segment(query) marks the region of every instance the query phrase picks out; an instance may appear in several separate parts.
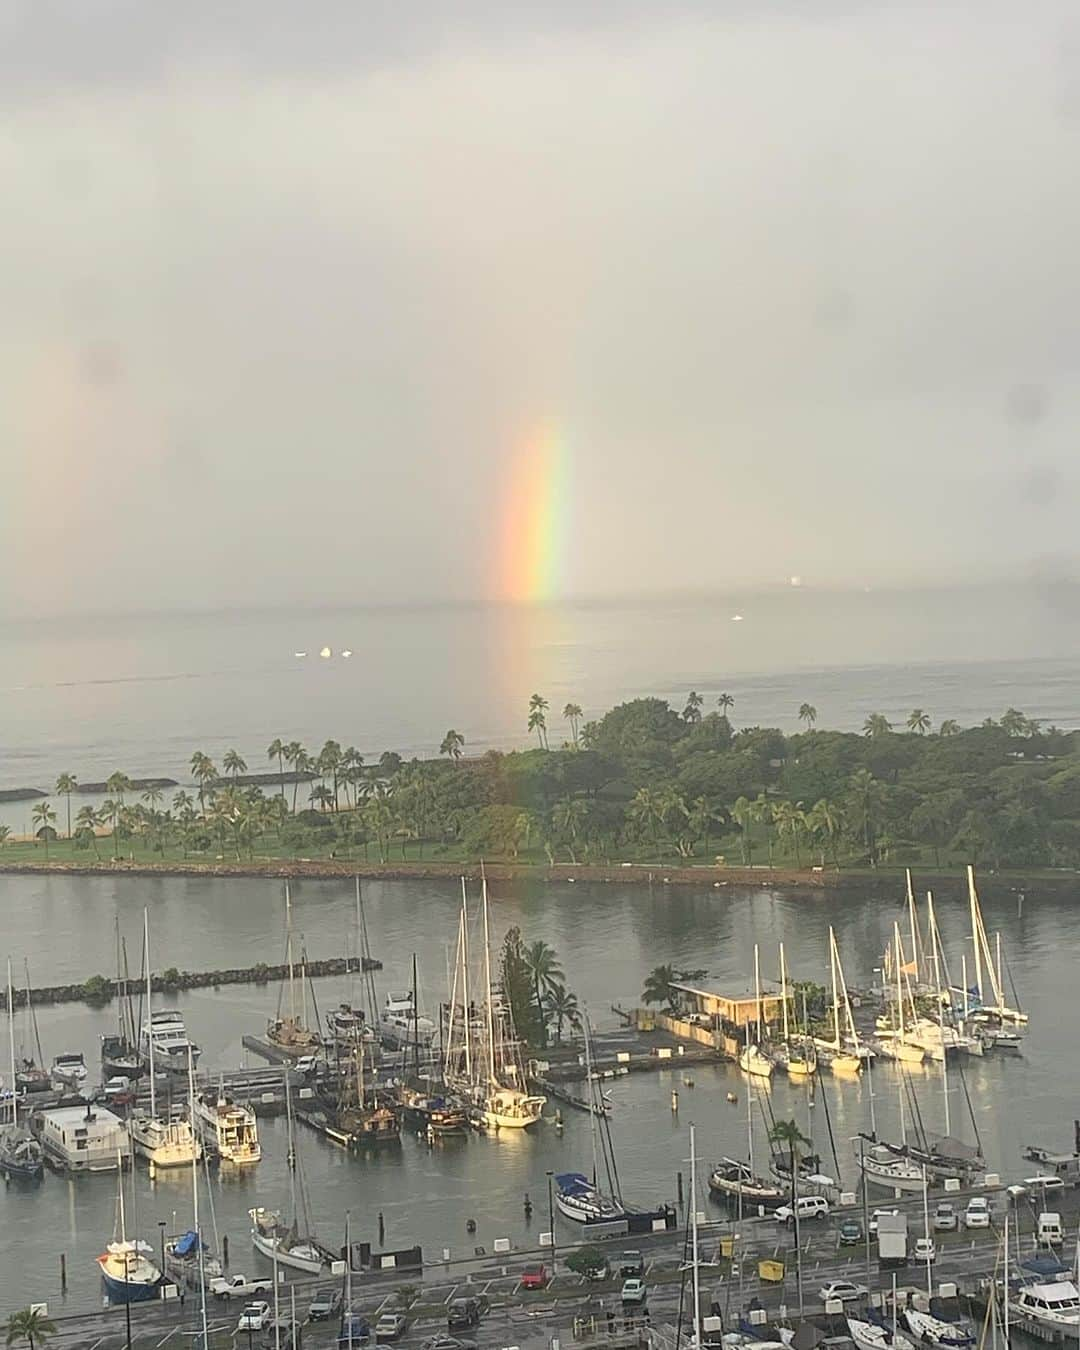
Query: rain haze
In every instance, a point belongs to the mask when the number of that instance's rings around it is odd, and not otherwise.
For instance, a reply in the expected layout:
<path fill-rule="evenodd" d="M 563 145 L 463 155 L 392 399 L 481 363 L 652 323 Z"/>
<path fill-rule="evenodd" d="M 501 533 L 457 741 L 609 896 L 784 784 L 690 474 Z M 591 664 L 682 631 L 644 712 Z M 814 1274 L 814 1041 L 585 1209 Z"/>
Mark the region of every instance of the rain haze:
<path fill-rule="evenodd" d="M 0 512 L 0 613 L 571 598 L 754 586 L 888 587 L 1074 575 L 1080 342 L 1080 19 L 1073 4 L 473 4 L 85 3 L 9 2 L 0 21 L 0 161 L 6 194 L 0 272 L 5 470 Z M 524 580 L 512 559 L 517 539 L 546 556 Z"/>

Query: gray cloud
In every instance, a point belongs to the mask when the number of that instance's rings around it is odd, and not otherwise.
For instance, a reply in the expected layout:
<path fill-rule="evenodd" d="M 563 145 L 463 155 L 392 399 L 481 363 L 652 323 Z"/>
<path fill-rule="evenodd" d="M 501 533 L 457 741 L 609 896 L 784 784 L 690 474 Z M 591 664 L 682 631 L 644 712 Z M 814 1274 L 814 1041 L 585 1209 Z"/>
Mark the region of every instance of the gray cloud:
<path fill-rule="evenodd" d="M 0 161 L 8 203 L 0 261 L 0 348 L 13 391 L 0 408 L 0 433 L 11 450 L 0 552 L 7 575 L 37 557 L 51 608 L 78 606 L 87 590 L 133 607 L 280 601 L 467 599 L 496 591 L 508 466 L 538 426 L 553 425 L 566 446 L 567 472 L 556 514 L 565 589 L 576 594 L 773 582 L 798 573 L 812 586 L 1022 575 L 1075 534 L 1080 192 L 1077 122 L 1061 112 L 1077 85 L 1077 31 L 1068 5 L 1000 6 L 794 5 L 375 5 L 50 3 L 8 5 L 0 42 Z M 0 609 L 38 608 L 41 599 L 13 586 L 0 592 Z"/>

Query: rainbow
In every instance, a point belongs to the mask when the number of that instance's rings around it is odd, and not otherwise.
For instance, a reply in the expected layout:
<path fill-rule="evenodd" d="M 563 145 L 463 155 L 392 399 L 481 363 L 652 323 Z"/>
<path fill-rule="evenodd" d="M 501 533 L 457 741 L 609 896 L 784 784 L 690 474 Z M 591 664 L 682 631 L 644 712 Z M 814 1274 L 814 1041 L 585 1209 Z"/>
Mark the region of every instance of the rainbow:
<path fill-rule="evenodd" d="M 552 428 L 545 428 L 524 439 L 511 460 L 501 515 L 502 527 L 495 569 L 497 598 L 513 603 L 540 603 L 555 599 L 564 585 L 567 535 L 570 520 L 569 457 L 566 440 Z"/>

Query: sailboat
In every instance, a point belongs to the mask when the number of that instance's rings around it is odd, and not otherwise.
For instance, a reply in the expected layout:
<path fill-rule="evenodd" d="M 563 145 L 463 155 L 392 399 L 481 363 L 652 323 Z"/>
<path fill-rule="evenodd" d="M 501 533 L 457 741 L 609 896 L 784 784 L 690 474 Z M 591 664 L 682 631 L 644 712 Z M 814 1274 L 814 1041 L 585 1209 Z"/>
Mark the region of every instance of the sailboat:
<path fill-rule="evenodd" d="M 365 1076 L 365 1062 L 369 1047 L 357 1031 L 351 1055 L 337 1058 L 338 1082 L 333 1096 L 324 1088 L 322 1099 L 326 1135 L 335 1142 L 350 1148 L 400 1142 L 400 1123 L 397 1111 L 385 1097 L 380 1098 L 376 1078 L 369 1091 Z"/>
<path fill-rule="evenodd" d="M 117 1031 L 101 1037 L 101 1059 L 103 1082 L 118 1076 L 133 1081 L 142 1075 L 144 1068 L 136 1041 L 135 1025 L 131 1002 L 131 987 L 127 971 L 126 948 L 122 949 L 118 916 L 115 920 L 117 968 Z"/>
<path fill-rule="evenodd" d="M 153 1248 L 144 1241 L 127 1238 L 126 1229 L 123 1186 L 123 1162 L 118 1152 L 117 1235 L 107 1246 L 105 1251 L 96 1258 L 110 1302 L 127 1303 L 146 1301 L 154 1297 L 162 1277 L 161 1272 L 153 1260 Z"/>
<path fill-rule="evenodd" d="M 412 1070 L 401 1087 L 400 1100 L 406 1121 L 410 1127 L 431 1139 L 468 1133 L 468 1116 L 461 1104 L 450 1094 L 431 1090 L 430 1078 L 425 1082 L 421 1075 L 421 1051 L 420 1028 L 417 1019 L 413 1019 L 414 1037 L 411 1048 Z M 418 976 L 415 952 L 413 958 L 413 1004 L 418 1007 Z"/>
<path fill-rule="evenodd" d="M 36 1055 L 26 1053 L 27 1046 L 26 1041 L 20 1048 L 19 1059 L 14 1072 L 14 1081 L 17 1091 L 27 1094 L 50 1091 L 52 1087 L 51 1075 L 45 1067 L 39 1032 L 33 1007 L 28 962 L 24 958 L 25 986 L 25 1022 L 27 1042 L 31 1034 Z"/>
<path fill-rule="evenodd" d="M 304 1191 L 299 1161 L 295 1151 L 293 1115 L 289 1069 L 284 1069 L 288 1137 L 289 1175 L 292 1216 L 289 1224 L 285 1224 L 280 1213 L 261 1207 L 249 1209 L 252 1242 L 255 1249 L 269 1259 L 309 1274 L 319 1274 L 334 1257 L 317 1242 L 313 1234 Z M 306 1231 L 301 1231 L 301 1220 Z"/>
<path fill-rule="evenodd" d="M 792 1035 L 789 1019 L 789 999 L 784 944 L 779 943 L 779 957 L 781 984 L 782 1026 L 782 1044 L 774 1050 L 773 1060 L 776 1065 L 786 1071 L 791 1078 L 801 1079 L 813 1075 L 817 1067 L 817 1053 L 812 1041 L 808 1037 Z"/>
<path fill-rule="evenodd" d="M 968 865 L 967 871 L 972 938 L 974 949 L 977 1004 L 974 1016 L 977 1020 L 986 1022 L 993 1026 L 1008 1023 L 1023 1025 L 1028 1022 L 1028 1015 L 1018 1008 L 1009 1007 L 1005 1002 L 1002 982 L 1000 936 L 997 945 L 997 961 L 992 955 L 986 933 L 976 887 L 973 866 Z M 964 994 L 967 999 L 968 993 L 965 987 Z"/>
<path fill-rule="evenodd" d="M 864 1060 L 870 1052 L 860 1041 L 855 1025 L 841 963 L 834 928 L 830 925 L 829 934 L 831 983 L 833 1006 L 834 1035 L 831 1040 L 815 1038 L 815 1045 L 826 1054 L 826 1061 L 832 1070 L 839 1073 L 857 1073 L 862 1069 Z M 842 1030 L 841 1008 L 843 1006 L 846 1035 Z"/>
<path fill-rule="evenodd" d="M 925 1056 L 923 1045 L 910 1040 L 905 1022 L 910 1026 L 916 1019 L 914 1003 L 909 986 L 905 988 L 910 967 L 905 963 L 899 923 L 895 921 L 893 942 L 890 947 L 885 969 L 895 976 L 895 991 L 892 1009 L 886 1016 L 884 1027 L 879 1022 L 876 1049 L 886 1057 L 906 1063 L 921 1064 Z M 911 1015 L 905 1019 L 905 1004 L 910 1004 Z M 917 970 L 917 962 L 913 960 L 912 965 Z"/>
<path fill-rule="evenodd" d="M 157 1110 L 155 1068 L 155 1038 L 151 1034 L 147 1038 L 148 1050 L 150 1103 L 148 1112 L 139 1108 L 129 1116 L 127 1127 L 134 1152 L 145 1158 L 154 1169 L 186 1165 L 201 1156 L 202 1148 L 194 1133 L 191 1121 L 185 1118 L 159 1117 Z M 152 1024 L 151 1004 L 152 990 L 148 911 L 144 908 L 144 943 L 147 1009 L 148 1018 Z"/>
<path fill-rule="evenodd" d="M 286 945 L 288 1013 L 282 1013 L 280 993 L 277 1015 L 268 1021 L 266 1031 L 267 1041 L 278 1050 L 291 1057 L 297 1057 L 314 1053 L 320 1048 L 321 1042 L 318 1032 L 306 1026 L 303 1017 L 303 1006 L 298 1015 L 296 998 L 291 899 L 289 885 L 286 880 L 285 887 L 286 919 Z M 301 1001 L 307 1003 L 302 973 Z"/>
<path fill-rule="evenodd" d="M 746 1160 L 724 1157 L 714 1167 L 709 1178 L 709 1191 L 724 1201 L 736 1201 L 741 1213 L 745 1204 L 775 1208 L 787 1199 L 787 1192 L 772 1180 L 758 1175 L 754 1169 L 753 1124 L 753 1087 L 748 1084 L 746 1093 L 747 1109 L 746 1123 L 748 1152 Z"/>
<path fill-rule="evenodd" d="M 9 1179 L 42 1180 L 44 1173 L 44 1153 L 41 1143 L 19 1121 L 19 1095 L 16 1079 L 13 998 L 11 963 L 9 958 L 7 966 L 7 1001 L 11 1079 L 11 1122 L 0 1129 L 0 1174 Z"/>
<path fill-rule="evenodd" d="M 607 1127 L 609 1118 L 603 1112 L 603 1102 L 595 1103 L 597 1093 L 592 1068 L 588 1012 L 584 1008 L 583 1029 L 584 1034 L 586 1078 L 590 1104 L 590 1129 L 592 1152 L 592 1180 L 578 1172 L 558 1174 L 554 1177 L 555 1187 L 554 1197 L 556 1206 L 564 1216 L 576 1222 L 587 1223 L 600 1223 L 618 1220 L 626 1213 L 619 1189 L 617 1174 L 613 1170 L 608 1151 L 604 1149 L 604 1161 L 607 1170 L 609 1193 L 605 1193 L 599 1188 L 597 1104 L 600 1107 L 600 1117 Z"/>
<path fill-rule="evenodd" d="M 166 1271 L 179 1284 L 201 1289 L 204 1295 L 207 1282 L 222 1275 L 223 1271 L 222 1263 L 209 1251 L 202 1237 L 199 1218 L 198 1160 L 192 1159 L 192 1185 L 193 1227 L 185 1233 L 166 1241 L 164 1260 Z M 193 1067 L 193 1058 L 189 1056 L 188 1086 L 190 1100 L 196 1100 Z"/>
<path fill-rule="evenodd" d="M 511 1010 L 505 1000 L 500 1000 L 497 1010 L 491 977 L 490 938 L 486 877 L 482 883 L 483 961 L 484 999 L 479 1052 L 472 1064 L 475 1077 L 470 1086 L 474 1120 L 481 1128 L 502 1129 L 520 1129 L 529 1127 L 540 1119 L 546 1097 L 529 1093 L 524 1086 L 525 1076 Z M 463 1019 L 468 1022 L 471 1015 L 467 1004 Z M 464 923 L 467 929 L 467 909 Z"/>
<path fill-rule="evenodd" d="M 749 1075 L 766 1078 L 771 1077 L 774 1067 L 772 1059 L 762 1048 L 762 1009 L 760 985 L 759 948 L 755 943 L 754 954 L 756 1016 L 756 1040 L 751 1044 L 748 1024 L 746 1042 L 738 1057 L 739 1067 Z"/>
<path fill-rule="evenodd" d="M 367 1009 L 362 1006 L 363 997 L 358 998 L 354 983 L 353 996 L 354 1002 L 343 1002 L 325 1015 L 329 1041 L 334 1045 L 351 1046 L 358 1037 L 372 1042 L 376 1036 L 377 1012 L 373 973 L 378 965 L 371 957 L 363 908 L 360 880 L 358 875 L 355 880 L 356 888 L 356 957 L 348 962 L 352 973 L 360 976 L 363 985 L 362 994 L 367 999 Z"/>

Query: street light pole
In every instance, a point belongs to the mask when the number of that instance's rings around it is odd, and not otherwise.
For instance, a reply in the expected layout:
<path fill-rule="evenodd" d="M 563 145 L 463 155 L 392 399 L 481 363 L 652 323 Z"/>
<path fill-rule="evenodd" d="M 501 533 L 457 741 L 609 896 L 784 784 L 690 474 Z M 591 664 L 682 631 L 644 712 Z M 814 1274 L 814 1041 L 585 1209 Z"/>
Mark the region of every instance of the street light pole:
<path fill-rule="evenodd" d="M 553 1170 L 547 1170 L 547 1181 L 549 1208 L 549 1227 L 551 1247 L 552 1273 L 552 1279 L 554 1279 L 557 1258 L 553 1201 Z"/>
<path fill-rule="evenodd" d="M 158 1220 L 158 1225 L 160 1233 L 160 1251 L 161 1265 L 160 1267 L 163 1279 L 165 1275 L 165 1236 L 166 1222 Z"/>

